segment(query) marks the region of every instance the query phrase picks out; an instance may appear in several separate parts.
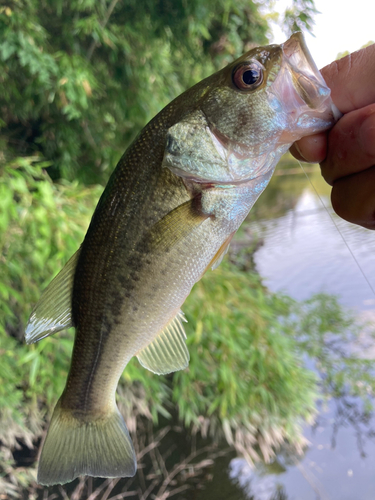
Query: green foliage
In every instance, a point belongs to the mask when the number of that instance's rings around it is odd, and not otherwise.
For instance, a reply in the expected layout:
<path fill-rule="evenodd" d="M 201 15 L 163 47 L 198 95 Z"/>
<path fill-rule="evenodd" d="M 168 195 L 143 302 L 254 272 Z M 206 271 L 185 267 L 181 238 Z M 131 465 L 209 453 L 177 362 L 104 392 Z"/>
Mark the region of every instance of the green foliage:
<path fill-rule="evenodd" d="M 304 31 L 306 30 L 311 33 L 313 28 L 314 22 L 314 15 L 318 13 L 317 9 L 316 11 L 314 0 L 293 0 L 291 7 L 287 8 L 284 15 L 282 20 L 282 24 L 284 28 L 285 33 L 289 36 L 294 32 L 299 31 Z"/>
<path fill-rule="evenodd" d="M 93 209 L 101 191 L 101 187 L 83 188 L 76 182 L 71 183 L 53 184 L 44 168 L 49 164 L 34 157 L 19 158 L 4 166 L 0 166 L 0 237 L 1 257 L 3 264 L 0 268 L 0 317 L 6 318 L 5 325 L 0 325 L 0 330 L 4 331 L 4 326 L 14 337 L 21 338 L 30 305 L 35 303 L 42 288 L 47 285 L 51 277 L 58 271 L 69 255 L 73 254 L 79 245 L 92 214 Z"/>
<path fill-rule="evenodd" d="M 301 304 L 297 321 L 293 324 L 300 349 L 308 354 L 316 362 L 316 368 L 320 374 L 322 393 L 325 397 L 343 398 L 348 395 L 360 397 L 364 401 L 366 410 L 369 411 L 373 409 L 373 399 L 375 392 L 375 381 L 373 367 L 373 359 L 367 359 L 364 355 L 368 347 L 373 345 L 375 337 L 373 325 L 356 324 L 350 314 L 340 307 L 335 297 L 324 294 L 319 294 Z"/>
<path fill-rule="evenodd" d="M 267 24 L 259 14 L 255 3 L 247 0 L 233 1 L 194 0 L 190 1 L 151 0 L 119 2 L 115 1 L 89 2 L 18 0 L 0 9 L 0 79 L 3 90 L 0 100 L 2 111 L 2 135 L 10 151 L 18 155 L 39 153 L 53 162 L 51 173 L 52 177 L 78 178 L 87 183 L 104 181 L 124 150 L 146 122 L 174 97 L 239 54 L 251 43 L 266 43 Z"/>
<path fill-rule="evenodd" d="M 223 66 L 253 45 L 267 43 L 268 23 L 255 0 L 129 0 L 122 2 L 115 0 L 92 1 L 50 0 L 15 0 L 0 8 L 0 82 L 2 90 L 0 101 L 2 112 L 0 124 L 0 139 L 8 157 L 32 155 L 38 153 L 51 162 L 50 174 L 52 178 L 78 179 L 87 184 L 105 182 L 122 153 L 145 124 L 174 97 L 196 82 Z M 300 24 L 309 27 L 313 11 L 313 0 L 299 0 L 285 18 L 288 25 Z"/>

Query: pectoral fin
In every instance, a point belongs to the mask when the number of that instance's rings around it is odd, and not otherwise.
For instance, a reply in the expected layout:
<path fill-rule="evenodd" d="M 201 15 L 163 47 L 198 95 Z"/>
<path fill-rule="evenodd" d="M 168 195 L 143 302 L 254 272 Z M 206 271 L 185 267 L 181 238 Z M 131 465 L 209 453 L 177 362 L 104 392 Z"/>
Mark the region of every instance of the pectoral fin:
<path fill-rule="evenodd" d="M 172 250 L 174 246 L 178 244 L 191 234 L 194 230 L 207 220 L 210 217 L 200 211 L 200 203 L 198 199 L 192 198 L 175 208 L 154 225 L 147 238 L 147 243 L 152 245 L 155 250 L 168 251 Z"/>
<path fill-rule="evenodd" d="M 78 250 L 70 259 L 61 271 L 51 282 L 44 291 L 40 299 L 36 305 L 30 317 L 26 328 L 25 335 L 26 342 L 29 344 L 36 342 L 65 328 L 72 326 L 71 308 L 73 281 L 80 250 Z"/>
<path fill-rule="evenodd" d="M 207 268 L 207 271 L 210 267 L 213 271 L 214 270 L 219 266 L 227 252 L 228 252 L 231 241 L 235 233 L 233 232 L 224 242 L 210 263 Z"/>
<path fill-rule="evenodd" d="M 185 341 L 186 337 L 181 320 L 185 320 L 181 310 L 176 316 L 172 319 L 161 333 L 145 348 L 138 353 L 137 357 L 141 365 L 153 372 L 160 375 L 166 374 L 186 368 L 189 363 L 189 353 Z"/>

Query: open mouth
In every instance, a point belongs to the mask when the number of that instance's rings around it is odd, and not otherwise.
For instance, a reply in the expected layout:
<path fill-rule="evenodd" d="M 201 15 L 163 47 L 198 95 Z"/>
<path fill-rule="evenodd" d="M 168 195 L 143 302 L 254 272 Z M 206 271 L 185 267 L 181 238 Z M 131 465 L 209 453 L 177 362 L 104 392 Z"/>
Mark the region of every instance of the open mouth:
<path fill-rule="evenodd" d="M 280 143 L 293 142 L 304 136 L 329 129 L 341 117 L 341 113 L 332 102 L 329 89 L 317 67 L 307 47 L 302 33 L 295 33 L 282 45 L 283 59 L 279 73 L 268 91 L 270 106 L 281 113 L 283 124 L 283 131 L 280 137 Z"/>
<path fill-rule="evenodd" d="M 310 108 L 315 109 L 319 107 L 324 99 L 330 96 L 330 91 L 318 69 L 308 49 L 304 39 L 303 34 L 299 32 L 292 35 L 282 46 L 283 53 L 288 65 L 294 87 L 302 99 Z"/>

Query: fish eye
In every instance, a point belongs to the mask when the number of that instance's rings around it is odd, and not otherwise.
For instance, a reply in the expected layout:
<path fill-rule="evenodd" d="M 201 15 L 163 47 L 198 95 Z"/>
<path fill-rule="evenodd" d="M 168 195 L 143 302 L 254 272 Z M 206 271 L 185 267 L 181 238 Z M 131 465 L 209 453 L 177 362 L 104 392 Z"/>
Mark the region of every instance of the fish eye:
<path fill-rule="evenodd" d="M 253 62 L 242 64 L 236 67 L 233 72 L 232 77 L 233 82 L 236 87 L 240 90 L 253 90 L 259 86 L 263 81 L 263 68 L 261 64 L 255 61 L 251 61 Z"/>

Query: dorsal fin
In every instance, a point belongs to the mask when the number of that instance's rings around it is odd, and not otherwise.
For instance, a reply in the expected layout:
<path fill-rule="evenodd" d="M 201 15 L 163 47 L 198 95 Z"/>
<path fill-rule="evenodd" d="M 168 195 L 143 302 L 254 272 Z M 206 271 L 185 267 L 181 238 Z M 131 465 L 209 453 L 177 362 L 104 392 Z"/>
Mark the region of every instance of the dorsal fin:
<path fill-rule="evenodd" d="M 137 357 L 141 365 L 153 372 L 160 375 L 166 374 L 186 368 L 189 363 L 189 353 L 185 343 L 186 335 L 181 321 L 187 321 L 180 310 L 177 315 L 171 320 L 160 334 L 145 348 L 138 352 Z"/>
<path fill-rule="evenodd" d="M 80 250 L 78 250 L 70 259 L 59 273 L 51 282 L 43 292 L 30 317 L 26 328 L 25 335 L 26 342 L 29 344 L 36 342 L 65 328 L 72 326 L 71 307 L 73 282 L 76 267 Z"/>

